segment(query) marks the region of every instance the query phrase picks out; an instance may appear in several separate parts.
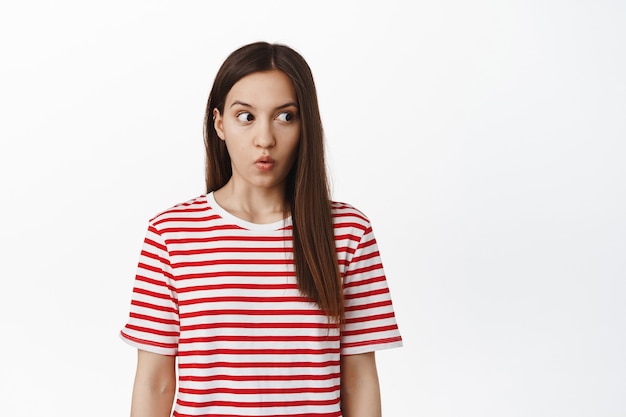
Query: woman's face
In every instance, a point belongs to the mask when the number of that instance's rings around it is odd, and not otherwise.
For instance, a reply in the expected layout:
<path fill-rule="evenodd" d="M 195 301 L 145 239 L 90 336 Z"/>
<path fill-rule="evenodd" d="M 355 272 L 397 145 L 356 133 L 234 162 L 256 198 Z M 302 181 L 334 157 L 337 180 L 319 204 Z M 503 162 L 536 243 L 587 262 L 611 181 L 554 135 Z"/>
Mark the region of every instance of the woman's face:
<path fill-rule="evenodd" d="M 214 125 L 220 139 L 225 141 L 232 163 L 232 181 L 239 187 L 261 188 L 268 190 L 284 189 L 285 179 L 296 158 L 301 128 L 300 117 L 296 94 L 292 82 L 286 74 L 277 70 L 253 73 L 236 82 L 226 96 L 223 114 L 214 108 Z"/>

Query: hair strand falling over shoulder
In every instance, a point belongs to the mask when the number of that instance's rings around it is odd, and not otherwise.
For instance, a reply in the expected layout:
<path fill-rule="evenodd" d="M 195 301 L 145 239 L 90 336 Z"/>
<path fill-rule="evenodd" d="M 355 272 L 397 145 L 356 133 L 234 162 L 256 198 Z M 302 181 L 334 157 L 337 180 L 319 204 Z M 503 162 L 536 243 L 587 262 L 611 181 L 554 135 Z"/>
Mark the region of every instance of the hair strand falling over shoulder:
<path fill-rule="evenodd" d="M 213 124 L 213 108 L 223 113 L 226 96 L 235 83 L 249 74 L 273 70 L 283 71 L 291 80 L 297 96 L 302 125 L 297 158 L 286 180 L 285 202 L 291 213 L 293 228 L 293 255 L 298 287 L 303 294 L 316 302 L 329 318 L 339 325 L 344 319 L 342 284 L 337 258 L 330 193 L 326 169 L 323 130 L 315 85 L 310 67 L 299 53 L 285 45 L 256 42 L 239 48 L 229 55 L 218 71 L 208 99 L 204 120 L 204 136 L 206 155 L 206 191 L 211 192 L 223 187 L 232 175 L 231 160 L 225 145 L 219 138 Z"/>

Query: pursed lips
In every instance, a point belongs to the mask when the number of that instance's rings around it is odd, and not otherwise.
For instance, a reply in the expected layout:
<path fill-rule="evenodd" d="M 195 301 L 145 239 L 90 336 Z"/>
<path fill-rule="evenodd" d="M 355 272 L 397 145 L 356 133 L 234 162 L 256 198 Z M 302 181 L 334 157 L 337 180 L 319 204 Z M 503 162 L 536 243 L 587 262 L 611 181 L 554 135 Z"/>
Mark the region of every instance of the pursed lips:
<path fill-rule="evenodd" d="M 265 156 L 258 158 L 255 162 L 255 164 L 259 169 L 264 171 L 269 170 L 274 166 L 275 162 L 270 156 Z"/>

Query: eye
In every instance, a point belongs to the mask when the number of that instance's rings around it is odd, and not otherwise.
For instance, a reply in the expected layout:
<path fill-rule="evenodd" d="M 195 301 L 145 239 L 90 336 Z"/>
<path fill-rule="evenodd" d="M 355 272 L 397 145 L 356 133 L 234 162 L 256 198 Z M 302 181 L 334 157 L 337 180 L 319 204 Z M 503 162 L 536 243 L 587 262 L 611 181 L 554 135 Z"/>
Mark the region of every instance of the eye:
<path fill-rule="evenodd" d="M 239 121 L 244 123 L 252 121 L 254 118 L 252 114 L 248 112 L 241 112 L 236 115 L 236 116 Z"/>
<path fill-rule="evenodd" d="M 285 122 L 289 122 L 293 120 L 294 118 L 294 114 L 290 112 L 280 112 L 276 118 L 277 119 L 280 121 Z"/>

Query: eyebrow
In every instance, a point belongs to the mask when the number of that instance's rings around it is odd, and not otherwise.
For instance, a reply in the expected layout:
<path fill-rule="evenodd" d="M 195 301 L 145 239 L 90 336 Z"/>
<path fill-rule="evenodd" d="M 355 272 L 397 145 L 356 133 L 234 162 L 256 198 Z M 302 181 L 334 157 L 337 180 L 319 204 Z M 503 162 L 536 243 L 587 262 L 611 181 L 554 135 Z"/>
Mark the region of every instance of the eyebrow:
<path fill-rule="evenodd" d="M 283 104 L 275 108 L 275 110 L 281 109 L 289 107 L 294 107 L 298 108 L 298 106 L 296 102 L 290 102 Z M 245 107 L 254 108 L 253 106 L 249 104 L 242 101 L 236 100 L 231 104 L 231 108 L 236 105 L 240 105 Z"/>

